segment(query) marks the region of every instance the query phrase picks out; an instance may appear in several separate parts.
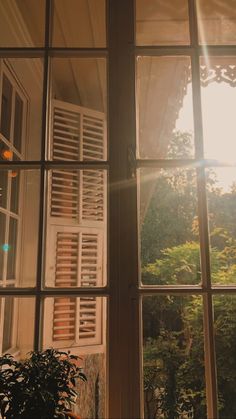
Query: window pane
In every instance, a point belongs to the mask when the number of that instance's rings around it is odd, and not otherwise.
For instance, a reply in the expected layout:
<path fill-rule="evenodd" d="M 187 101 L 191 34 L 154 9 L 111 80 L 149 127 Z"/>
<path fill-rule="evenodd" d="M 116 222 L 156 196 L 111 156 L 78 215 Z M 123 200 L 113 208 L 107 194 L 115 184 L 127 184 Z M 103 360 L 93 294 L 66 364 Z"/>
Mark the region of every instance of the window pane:
<path fill-rule="evenodd" d="M 20 153 L 21 151 L 22 131 L 23 119 L 23 102 L 17 93 L 16 92 L 15 103 L 15 107 L 14 126 L 14 146 Z"/>
<path fill-rule="evenodd" d="M 190 158 L 194 156 L 193 135 L 192 91 L 191 81 L 191 70 L 189 57 L 138 57 L 136 82 L 137 88 L 137 103 L 138 117 L 137 124 L 138 142 L 137 146 L 138 154 L 141 158 L 177 158 Z"/>
<path fill-rule="evenodd" d="M 5 251 L 5 241 L 6 235 L 5 237 L 6 219 L 6 215 L 0 212 L 0 286 L 2 285 L 4 265 Z"/>
<path fill-rule="evenodd" d="M 90 1 L 82 0 L 70 0 L 69 5 L 67 0 L 54 0 L 53 29 L 53 46 L 62 47 L 105 47 L 106 43 L 105 14 L 105 8 L 106 0 L 101 0 Z"/>
<path fill-rule="evenodd" d="M 155 296 L 143 298 L 143 379 L 144 401 L 144 418 L 203 418 L 207 417 L 206 411 L 205 388 L 204 359 L 204 348 L 202 318 L 202 300 L 199 296 L 177 297 L 169 296 L 159 297 Z"/>
<path fill-rule="evenodd" d="M 196 174 L 195 170 L 178 168 L 170 170 L 151 170 L 145 169 L 140 172 L 140 216 L 142 280 L 145 285 L 179 285 L 186 284 L 191 285 L 201 283 L 201 277 L 197 205 L 197 197 Z"/>
<path fill-rule="evenodd" d="M 29 298 L 8 297 L 4 298 L 0 298 L 0 326 L 3 331 L 0 336 L 0 354 L 8 352 L 10 350 L 20 359 L 25 358 L 28 352 L 33 349 L 34 331 L 35 300 L 34 298 Z"/>
<path fill-rule="evenodd" d="M 17 243 L 18 221 L 10 216 L 9 229 L 9 241 L 8 239 L 9 245 L 8 257 L 7 266 L 7 280 L 15 280 L 16 276 L 16 263 Z"/>
<path fill-rule="evenodd" d="M 8 172 L 8 177 L 10 178 L 11 188 L 11 203 L 10 208 L 12 212 L 17 213 L 18 213 L 19 207 L 19 202 L 20 182 L 20 175 L 21 175 L 20 171 L 14 170 Z"/>
<path fill-rule="evenodd" d="M 0 74 L 3 78 L 7 76 L 9 86 L 8 90 L 12 92 L 12 100 L 4 93 L 3 100 L 4 105 L 1 110 L 0 149 L 0 160 L 37 160 L 40 158 L 42 137 L 41 127 L 42 121 L 42 97 L 43 75 L 43 60 L 34 58 L 30 59 L 12 58 L 8 59 L 0 60 Z"/>
<path fill-rule="evenodd" d="M 103 286 L 106 282 L 106 236 L 107 222 L 106 215 L 107 187 L 106 172 L 101 170 L 85 170 L 81 171 L 73 170 L 55 170 L 49 173 L 48 184 L 48 206 L 49 210 L 47 222 L 46 255 L 46 286 L 67 287 L 74 287 L 79 286 L 86 287 Z"/>
<path fill-rule="evenodd" d="M 45 0 L 36 1 L 28 0 L 15 0 L 14 2 L 8 1 L 0 1 L 1 28 L 0 26 L 0 47 L 36 47 L 43 46 L 44 42 L 44 26 L 45 4 Z"/>
<path fill-rule="evenodd" d="M 52 59 L 52 102 L 51 100 L 52 113 L 51 130 L 49 134 L 50 145 L 49 154 L 49 158 L 57 160 L 105 160 L 107 155 L 106 132 L 106 61 L 103 59 L 61 59 Z"/>
<path fill-rule="evenodd" d="M 235 143 L 236 129 L 235 114 L 234 110 L 236 105 L 236 86 L 234 70 L 236 65 L 236 61 L 235 57 L 209 57 L 201 59 L 201 90 L 202 108 L 203 120 L 205 158 L 217 159 L 223 161 L 235 161 Z"/>
<path fill-rule="evenodd" d="M 1 133 L 5 138 L 9 140 L 10 138 L 11 119 L 12 107 L 12 86 L 10 82 L 7 77 L 3 75 L 2 85 L 1 100 Z"/>
<path fill-rule="evenodd" d="M 201 44 L 220 45 L 236 45 L 236 13 L 235 4 L 234 0 L 226 0 L 222 1 L 214 0 L 197 0 L 198 26 L 199 40 Z"/>
<path fill-rule="evenodd" d="M 5 352 L 11 348 L 12 344 L 13 326 L 14 306 L 14 298 L 12 297 L 7 297 L 6 299 L 5 297 L 4 315 L 3 336 L 2 347 L 2 351 Z"/>
<path fill-rule="evenodd" d="M 219 418 L 222 419 L 236 417 L 236 378 L 235 374 L 236 368 L 235 347 L 236 325 L 236 295 L 220 295 L 218 296 L 214 296 L 213 303 L 214 301 L 214 320 L 215 334 L 216 356 L 217 372 L 218 394 L 218 400 Z"/>
<path fill-rule="evenodd" d="M 211 270 L 213 283 L 223 285 L 236 283 L 236 229 L 235 225 L 236 215 L 236 168 L 227 168 L 212 168 L 208 170 L 206 175 L 207 183 L 208 206 L 211 250 Z"/>
<path fill-rule="evenodd" d="M 51 347 L 58 348 L 62 350 L 70 350 L 71 354 L 78 355 L 82 358 L 81 363 L 88 380 L 86 383 L 79 382 L 79 396 L 74 410 L 83 418 L 102 418 L 106 417 L 105 411 L 106 399 L 106 298 L 102 297 L 77 297 L 66 297 L 45 298 L 44 312 L 43 348 Z"/>
<path fill-rule="evenodd" d="M 189 43 L 188 5 L 187 0 L 136 0 L 136 41 L 137 45 L 185 45 Z"/>
<path fill-rule="evenodd" d="M 5 239 L 2 237 L 3 242 L 0 246 L 4 246 L 0 251 L 5 254 L 3 266 L 3 272 L 5 272 L 3 278 L 3 285 L 6 286 L 16 285 L 21 287 L 34 286 L 36 278 L 37 260 L 38 233 L 39 211 L 39 197 L 40 175 L 39 171 L 35 170 L 17 170 L 17 176 L 21 177 L 21 184 L 20 203 L 19 207 L 25 211 L 19 211 L 19 215 L 12 216 L 11 197 L 8 201 L 6 209 L 8 216 L 3 218 L 4 224 L 1 225 L 3 235 L 3 229 L 7 229 Z M 13 171 L 9 170 L 7 174 L 13 182 L 15 178 L 11 179 Z M 14 187 L 10 192 L 14 195 Z"/>
<path fill-rule="evenodd" d="M 0 208 L 6 208 L 7 204 L 8 188 L 8 175 L 7 171 L 0 171 Z"/>

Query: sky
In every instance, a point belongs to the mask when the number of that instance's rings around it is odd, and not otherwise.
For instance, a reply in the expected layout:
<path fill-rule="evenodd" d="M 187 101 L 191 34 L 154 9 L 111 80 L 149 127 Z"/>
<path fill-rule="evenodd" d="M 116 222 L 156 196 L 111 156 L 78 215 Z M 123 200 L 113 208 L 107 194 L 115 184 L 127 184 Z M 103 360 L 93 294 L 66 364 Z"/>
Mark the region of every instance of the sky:
<path fill-rule="evenodd" d="M 224 162 L 236 164 L 236 87 L 232 87 L 225 82 L 219 83 L 214 82 L 201 89 L 203 123 L 204 145 L 205 158 L 214 159 Z M 191 87 L 189 83 L 186 96 L 183 101 L 183 106 L 179 113 L 179 117 L 176 123 L 176 130 L 193 132 L 192 94 Z M 224 190 L 228 190 L 233 181 L 236 181 L 236 168 L 217 169 L 219 184 Z"/>

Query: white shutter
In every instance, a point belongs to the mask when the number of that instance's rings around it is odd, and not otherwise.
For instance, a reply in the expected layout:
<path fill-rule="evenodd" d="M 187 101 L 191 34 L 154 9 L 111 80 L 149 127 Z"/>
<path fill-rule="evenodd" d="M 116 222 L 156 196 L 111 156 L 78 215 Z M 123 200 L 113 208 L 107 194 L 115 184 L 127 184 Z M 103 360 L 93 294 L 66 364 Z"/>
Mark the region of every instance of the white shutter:
<path fill-rule="evenodd" d="M 101 285 L 102 281 L 103 267 L 103 233 L 101 230 L 82 228 L 84 227 L 58 226 L 54 225 L 51 230 L 50 253 L 51 257 L 48 261 L 48 265 L 47 274 L 50 278 L 50 285 L 58 287 L 85 286 L 94 286 Z M 56 297 L 53 301 L 53 309 L 50 314 L 47 314 L 46 319 L 51 325 L 51 331 L 46 327 L 46 333 L 50 333 L 52 337 L 51 343 L 54 347 L 71 346 L 100 345 L 102 337 L 102 307 L 101 300 L 93 297 L 71 298 L 73 297 Z"/>
<path fill-rule="evenodd" d="M 52 100 L 52 116 L 50 134 L 50 153 L 49 158 L 54 160 L 81 161 L 100 161 L 106 159 L 107 152 L 106 139 L 106 124 L 104 114 L 96 111 L 56 100 Z M 82 170 L 78 171 L 54 170 L 50 182 L 50 216 L 59 218 L 68 218 L 73 224 L 94 225 L 105 221 L 106 203 L 106 176 L 104 170 Z"/>
<path fill-rule="evenodd" d="M 47 242 L 46 265 L 46 286 L 69 287 L 84 286 L 88 287 L 101 286 L 103 278 L 104 258 L 106 190 L 105 174 L 103 170 L 67 170 L 56 169 L 49 173 Z M 56 160 L 79 161 L 98 161 L 106 158 L 106 131 L 104 114 L 78 106 L 59 101 L 53 100 L 51 113 L 50 146 L 50 158 Z M 102 334 L 102 308 L 101 299 L 85 297 L 81 298 L 56 297 L 51 304 L 52 308 L 50 312 L 51 326 L 51 344 L 56 347 L 100 345 Z"/>

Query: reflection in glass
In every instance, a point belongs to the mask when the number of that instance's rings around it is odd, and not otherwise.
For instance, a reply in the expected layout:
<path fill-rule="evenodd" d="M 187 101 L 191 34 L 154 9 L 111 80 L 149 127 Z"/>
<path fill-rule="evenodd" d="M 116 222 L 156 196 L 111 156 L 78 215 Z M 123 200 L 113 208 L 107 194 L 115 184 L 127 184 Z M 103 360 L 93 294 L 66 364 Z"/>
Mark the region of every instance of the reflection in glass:
<path fill-rule="evenodd" d="M 53 3 L 54 7 L 53 22 L 53 35 L 52 40 L 53 46 L 60 47 L 105 47 L 106 43 L 105 9 L 106 1 L 104 0 L 89 1 L 83 0 L 70 0 L 68 8 L 68 0 L 54 0 Z"/>
<path fill-rule="evenodd" d="M 36 1 L 28 0 L 19 0 L 9 1 L 0 1 L 1 28 L 0 26 L 0 47 L 39 47 L 44 45 L 44 32 L 45 0 Z"/>
<path fill-rule="evenodd" d="M 9 228 L 9 238 L 8 240 L 9 244 L 7 266 L 7 280 L 11 280 L 16 278 L 16 263 L 17 243 L 18 222 L 15 218 L 10 217 Z"/>
<path fill-rule="evenodd" d="M 200 44 L 221 45 L 225 45 L 227 44 L 232 45 L 236 45 L 236 13 L 235 4 L 234 0 L 226 0 L 222 1 L 214 0 L 197 0 L 196 5 L 197 3 L 198 26 L 199 40 Z"/>
<path fill-rule="evenodd" d="M 235 162 L 235 141 L 236 131 L 235 114 L 234 110 L 236 105 L 236 81 L 235 83 L 236 59 L 233 57 L 208 57 L 201 59 L 200 76 L 201 74 L 201 90 L 202 108 L 203 122 L 204 144 L 204 154 L 206 158 L 215 159 L 225 162 Z"/>
<path fill-rule="evenodd" d="M 177 158 L 190 158 L 194 157 L 193 136 L 192 86 L 190 82 L 191 74 L 191 66 L 189 57 L 138 57 L 137 62 L 137 74 L 136 79 L 137 91 L 138 127 L 137 125 L 138 139 L 137 149 L 139 158 Z M 178 141 L 180 146 L 174 148 L 174 143 Z"/>
<path fill-rule="evenodd" d="M 5 250 L 4 252 L 5 246 L 4 248 L 5 240 L 5 233 L 6 219 L 6 215 L 4 214 L 0 211 L 0 281 L 4 280 L 3 279 L 4 260 Z"/>
<path fill-rule="evenodd" d="M 30 286 L 34 286 L 35 282 L 37 265 L 37 252 L 39 205 L 39 184 L 40 180 L 39 171 L 35 170 L 18 170 L 17 172 L 10 170 L 6 172 L 8 180 L 10 186 L 7 191 L 7 204 L 4 210 L 0 209 L 0 218 L 1 216 L 0 231 L 1 246 L 0 253 L 3 285 L 8 286 L 15 285 L 25 287 Z M 19 178 L 21 178 L 21 182 L 17 183 Z M 25 210 L 22 212 L 22 207 Z"/>
<path fill-rule="evenodd" d="M 179 285 L 186 284 L 191 285 L 201 283 L 200 257 L 199 252 L 199 238 L 197 208 L 196 170 L 176 168 L 177 169 L 166 170 L 162 169 L 158 171 L 145 169 L 140 172 L 140 220 L 141 244 L 142 282 L 146 285 Z"/>
<path fill-rule="evenodd" d="M 6 208 L 7 204 L 8 188 L 8 173 L 6 170 L 2 170 L 1 172 L 0 170 L 0 208 Z"/>
<path fill-rule="evenodd" d="M 10 179 L 11 187 L 11 199 L 10 208 L 12 212 L 17 213 L 18 213 L 19 207 L 19 202 L 20 182 L 20 171 L 13 170 L 8 172 L 8 175 Z"/>
<path fill-rule="evenodd" d="M 21 151 L 22 136 L 23 116 L 23 102 L 19 95 L 16 92 L 15 103 L 15 107 L 14 134 L 14 146 L 20 153 Z"/>
<path fill-rule="evenodd" d="M 43 83 L 43 73 L 42 60 L 34 58 L 30 59 L 11 58 L 0 60 L 0 79 L 2 78 L 3 82 L 0 86 L 0 100 L 1 106 L 0 113 L 0 160 L 10 161 L 13 160 L 36 160 L 40 158 L 41 138 L 42 89 Z"/>
<path fill-rule="evenodd" d="M 85 418 L 106 417 L 105 413 L 106 365 L 106 299 L 102 297 L 77 297 L 66 297 L 45 298 L 44 311 L 43 342 L 43 348 L 54 347 L 63 350 L 70 350 L 71 354 L 79 355 L 81 358 L 81 363 L 88 380 L 89 386 L 85 383 L 79 383 L 79 397 L 76 405 L 75 410 L 80 416 Z"/>
<path fill-rule="evenodd" d="M 14 307 L 14 298 L 12 297 L 8 297 L 6 298 L 5 299 L 4 316 L 3 335 L 2 348 L 2 352 L 6 352 L 7 350 L 11 348 L 12 344 L 13 326 L 13 319 L 14 311 L 13 313 Z"/>
<path fill-rule="evenodd" d="M 19 298 L 8 296 L 10 297 L 0 298 L 0 327 L 2 331 L 0 335 L 0 354 L 6 353 L 10 351 L 15 354 L 19 359 L 23 359 L 31 349 L 33 351 L 34 329 L 35 299 L 33 298 Z"/>
<path fill-rule="evenodd" d="M 202 316 L 202 298 L 197 296 L 179 297 L 169 295 L 158 297 L 144 297 L 142 306 L 143 316 L 143 379 L 144 401 L 144 418 L 188 418 L 206 418 L 205 386 L 204 361 L 204 350 Z"/>
<path fill-rule="evenodd" d="M 49 187 L 48 202 L 47 236 L 46 267 L 46 285 L 60 287 L 74 287 L 78 286 L 87 287 L 102 286 L 106 281 L 106 187 L 107 182 L 105 170 L 54 170 L 49 172 L 48 183 Z"/>
<path fill-rule="evenodd" d="M 188 4 L 187 0 L 136 0 L 136 41 L 137 45 L 185 45 L 189 44 Z"/>
<path fill-rule="evenodd" d="M 11 119 L 12 101 L 12 86 L 10 82 L 7 77 L 3 74 L 2 88 L 1 109 L 1 132 L 4 136 L 5 138 L 9 140 L 10 138 Z"/>
<path fill-rule="evenodd" d="M 232 418 L 236 416 L 236 378 L 235 374 L 236 368 L 235 348 L 236 336 L 236 295 L 219 295 L 213 297 L 214 309 L 214 324 L 215 336 L 216 356 L 217 372 L 218 394 L 219 419 Z"/>
<path fill-rule="evenodd" d="M 208 208 L 211 251 L 211 270 L 213 283 L 223 285 L 236 283 L 236 229 L 235 225 L 236 215 L 236 168 L 222 167 L 224 168 L 212 168 L 207 171 L 207 186 Z"/>

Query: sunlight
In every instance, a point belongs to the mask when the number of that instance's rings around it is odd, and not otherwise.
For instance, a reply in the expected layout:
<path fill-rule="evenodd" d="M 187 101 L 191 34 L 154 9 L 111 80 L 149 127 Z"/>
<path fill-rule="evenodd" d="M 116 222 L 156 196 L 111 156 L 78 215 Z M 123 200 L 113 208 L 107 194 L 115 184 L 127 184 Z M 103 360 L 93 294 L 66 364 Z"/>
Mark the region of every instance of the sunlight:
<path fill-rule="evenodd" d="M 230 84 L 213 82 L 206 87 L 201 88 L 202 111 L 203 119 L 204 153 L 205 158 L 210 159 L 217 160 L 223 163 L 230 164 L 235 164 L 236 160 L 236 122 L 235 118 L 236 100 L 236 89 L 231 87 Z M 193 135 L 192 110 L 192 96 L 191 85 L 188 85 L 187 93 L 183 101 L 183 106 L 180 111 L 178 121 L 177 119 L 175 129 L 183 132 L 188 131 Z M 223 168 L 218 170 L 219 176 L 219 186 L 225 190 L 229 190 L 231 185 L 236 179 L 236 172 L 235 168 Z"/>

